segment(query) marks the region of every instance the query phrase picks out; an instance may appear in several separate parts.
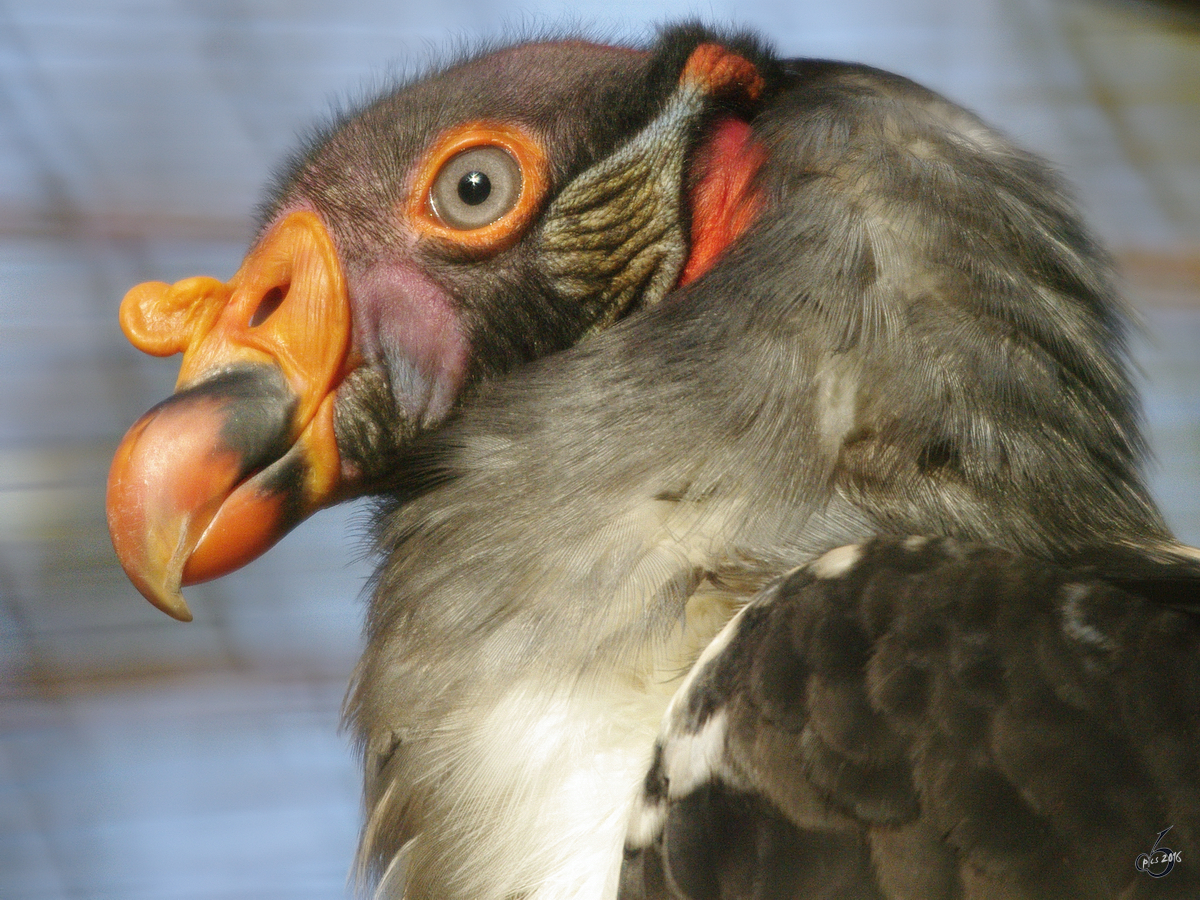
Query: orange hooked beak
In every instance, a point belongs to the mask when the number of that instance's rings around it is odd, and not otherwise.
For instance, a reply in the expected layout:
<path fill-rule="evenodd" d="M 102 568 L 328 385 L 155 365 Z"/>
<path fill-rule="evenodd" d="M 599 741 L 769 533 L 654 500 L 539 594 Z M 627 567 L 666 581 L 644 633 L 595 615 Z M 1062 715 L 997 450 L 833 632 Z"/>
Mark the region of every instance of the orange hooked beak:
<path fill-rule="evenodd" d="M 351 369 L 351 312 L 343 275 L 332 240 L 315 213 L 295 211 L 276 223 L 256 245 L 228 284 L 209 278 L 191 278 L 172 285 L 152 281 L 130 289 L 120 308 L 121 329 L 140 350 L 158 356 L 184 353 L 175 394 L 142 417 L 124 437 L 115 455 L 108 480 L 107 511 L 112 542 L 125 572 L 145 597 L 169 615 L 186 622 L 192 618 L 180 586 L 219 577 L 261 555 L 308 514 L 337 500 L 342 479 L 333 423 L 334 392 Z"/>

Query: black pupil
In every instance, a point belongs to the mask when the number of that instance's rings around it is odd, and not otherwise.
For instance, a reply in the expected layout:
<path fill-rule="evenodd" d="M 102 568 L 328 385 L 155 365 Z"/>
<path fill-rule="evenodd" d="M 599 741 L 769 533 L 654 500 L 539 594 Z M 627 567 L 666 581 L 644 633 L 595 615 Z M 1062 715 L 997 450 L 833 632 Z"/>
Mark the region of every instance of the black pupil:
<path fill-rule="evenodd" d="M 481 204 L 487 199 L 491 191 L 491 184 L 487 175 L 479 171 L 470 171 L 460 179 L 457 188 L 458 197 L 467 205 L 474 206 Z"/>

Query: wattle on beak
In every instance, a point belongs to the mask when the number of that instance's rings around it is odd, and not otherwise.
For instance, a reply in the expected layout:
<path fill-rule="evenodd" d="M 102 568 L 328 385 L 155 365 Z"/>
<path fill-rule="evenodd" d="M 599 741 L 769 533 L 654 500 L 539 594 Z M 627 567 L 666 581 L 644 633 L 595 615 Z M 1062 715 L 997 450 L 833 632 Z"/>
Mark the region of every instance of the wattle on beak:
<path fill-rule="evenodd" d="M 123 569 L 144 596 L 163 611 L 184 622 L 192 618 L 179 588 L 226 574 L 262 554 L 308 514 L 339 499 L 340 461 L 333 426 L 334 391 L 353 367 L 350 306 L 340 263 L 328 232 L 315 214 L 302 210 L 283 217 L 266 232 L 228 284 L 209 278 L 190 278 L 172 285 L 154 281 L 136 286 L 125 296 L 120 313 L 121 328 L 136 347 L 155 356 L 184 353 L 175 394 L 142 417 L 126 434 L 115 455 L 108 480 L 107 513 L 112 540 Z"/>

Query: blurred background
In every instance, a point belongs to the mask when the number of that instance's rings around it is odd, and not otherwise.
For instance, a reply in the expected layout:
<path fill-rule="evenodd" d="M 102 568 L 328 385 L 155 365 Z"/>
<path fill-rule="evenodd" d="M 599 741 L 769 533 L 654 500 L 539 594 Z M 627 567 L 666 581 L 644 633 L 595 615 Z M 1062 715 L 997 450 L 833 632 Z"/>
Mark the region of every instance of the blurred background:
<path fill-rule="evenodd" d="M 1136 349 L 1144 372 L 1155 490 L 1181 538 L 1200 544 L 1200 15 L 1193 4 L 1084 0 L 763 0 L 659 1 L 359 0 L 0 0 L 0 899 L 37 900 L 343 897 L 358 824 L 357 774 L 348 741 L 338 730 L 339 705 L 358 650 L 365 575 L 354 508 L 323 512 L 246 571 L 188 592 L 196 622 L 182 626 L 153 609 L 124 581 L 104 526 L 103 493 L 108 461 L 124 429 L 172 388 L 177 362 L 142 357 L 125 343 L 115 321 L 120 297 L 135 282 L 208 274 L 228 279 L 245 249 L 262 184 L 308 123 L 462 43 L 575 22 L 606 38 L 644 40 L 659 22 L 686 15 L 758 28 L 785 54 L 855 59 L 905 73 L 973 109 L 1066 172 L 1095 228 L 1113 249 L 1147 328 Z"/>

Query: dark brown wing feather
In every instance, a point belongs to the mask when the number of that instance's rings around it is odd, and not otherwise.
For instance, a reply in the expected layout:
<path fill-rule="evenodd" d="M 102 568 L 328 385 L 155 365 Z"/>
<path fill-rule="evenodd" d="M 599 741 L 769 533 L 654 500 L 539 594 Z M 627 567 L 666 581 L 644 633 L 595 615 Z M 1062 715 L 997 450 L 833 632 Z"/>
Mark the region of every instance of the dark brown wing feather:
<path fill-rule="evenodd" d="M 660 825 L 653 838 L 628 847 L 623 897 L 713 898 L 1041 898 L 1194 897 L 1200 894 L 1200 693 L 1200 567 L 1121 551 L 1105 563 L 1058 566 L 1006 551 L 943 540 L 879 541 L 804 568 L 757 598 L 738 620 L 726 648 L 699 671 L 678 703 L 646 785 L 642 811 Z M 1160 844 L 1182 857 L 1165 875 L 1166 861 L 1139 872 L 1137 862 L 1167 827 Z M 689 741 L 707 743 L 710 754 L 678 752 Z M 696 788 L 676 795 L 671 783 Z"/>

